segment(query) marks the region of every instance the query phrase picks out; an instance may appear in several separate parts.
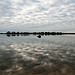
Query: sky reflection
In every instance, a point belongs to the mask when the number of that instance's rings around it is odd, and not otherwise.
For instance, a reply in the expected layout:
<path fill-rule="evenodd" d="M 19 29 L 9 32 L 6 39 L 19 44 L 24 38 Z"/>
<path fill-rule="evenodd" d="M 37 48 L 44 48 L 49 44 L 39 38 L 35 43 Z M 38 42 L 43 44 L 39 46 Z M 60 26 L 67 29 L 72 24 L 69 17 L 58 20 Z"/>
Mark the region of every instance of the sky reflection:
<path fill-rule="evenodd" d="M 54 37 L 48 37 L 47 41 L 46 39 L 47 37 L 40 39 L 34 37 L 32 38 L 27 37 L 20 38 L 20 42 L 19 40 L 18 42 L 19 39 L 15 38 L 0 38 L 0 43 L 1 41 L 0 48 L 0 69 L 8 73 L 14 70 L 17 70 L 26 69 L 30 67 L 31 67 L 31 68 L 36 66 L 38 67 L 42 65 L 44 66 L 45 65 L 54 66 L 55 64 L 57 65 L 62 64 L 60 65 L 69 64 L 74 64 L 75 62 L 75 49 L 74 42 L 75 40 L 73 38 L 69 38 L 60 37 L 60 36 L 55 39 L 55 35 Z M 60 39 L 58 43 L 58 40 L 59 37 L 61 40 Z M 22 38 L 26 38 L 25 39 L 24 41 L 24 39 Z M 26 39 L 27 39 L 29 39 L 29 41 L 27 40 Z M 63 39 L 61 38 L 65 38 Z M 54 42 L 53 40 L 54 38 Z M 2 39 L 4 40 L 1 40 Z M 34 39 L 34 42 L 33 40 Z M 71 39 L 73 40 L 70 40 Z"/>

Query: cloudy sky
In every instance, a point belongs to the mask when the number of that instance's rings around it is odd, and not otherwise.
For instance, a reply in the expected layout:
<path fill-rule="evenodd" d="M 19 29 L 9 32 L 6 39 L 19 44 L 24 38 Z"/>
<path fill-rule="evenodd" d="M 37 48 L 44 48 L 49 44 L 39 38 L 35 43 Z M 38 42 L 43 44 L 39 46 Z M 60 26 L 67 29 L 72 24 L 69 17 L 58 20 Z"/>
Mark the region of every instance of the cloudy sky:
<path fill-rule="evenodd" d="M 75 30 L 75 20 L 74 22 L 75 18 L 75 0 L 0 0 L 0 33 L 2 30 L 2 32 L 10 30 L 11 31 L 70 31 L 68 32 L 73 31 Z"/>

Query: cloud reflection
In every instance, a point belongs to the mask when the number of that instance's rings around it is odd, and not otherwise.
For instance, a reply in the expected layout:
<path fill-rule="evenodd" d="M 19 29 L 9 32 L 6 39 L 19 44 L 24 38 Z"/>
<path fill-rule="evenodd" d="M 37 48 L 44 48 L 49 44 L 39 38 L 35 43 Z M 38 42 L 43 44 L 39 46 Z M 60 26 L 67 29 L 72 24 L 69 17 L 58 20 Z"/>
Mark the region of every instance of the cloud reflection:
<path fill-rule="evenodd" d="M 16 41 L 12 43 L 6 42 L 0 45 L 0 69 L 2 70 L 3 74 L 5 73 L 12 75 L 13 75 L 12 73 L 16 72 L 23 71 L 22 73 L 26 71 L 27 73 L 30 72 L 34 73 L 38 73 L 39 69 L 40 68 L 41 68 L 40 70 L 42 71 L 42 68 L 46 70 L 42 73 L 46 72 L 46 73 L 50 71 L 50 72 L 61 72 L 66 74 L 67 71 L 68 74 L 67 70 L 71 69 L 70 68 L 70 64 L 73 70 L 73 66 L 72 66 L 75 62 L 75 48 L 73 44 L 68 44 L 70 43 L 70 40 L 69 42 L 64 40 L 64 41 L 61 45 L 59 41 L 58 45 L 57 43 L 53 43 L 50 41 L 52 43 L 40 42 L 35 42 L 37 43 L 33 42 L 35 43 L 27 42 L 29 43 L 22 41 L 24 42 L 20 42 L 18 44 L 16 39 Z M 65 73 L 64 70 L 66 71 Z M 48 69 L 49 71 L 47 71 Z M 18 75 L 17 73 L 16 75 Z M 58 40 L 57 41 L 58 43 Z M 72 43 L 72 40 L 71 42 Z"/>

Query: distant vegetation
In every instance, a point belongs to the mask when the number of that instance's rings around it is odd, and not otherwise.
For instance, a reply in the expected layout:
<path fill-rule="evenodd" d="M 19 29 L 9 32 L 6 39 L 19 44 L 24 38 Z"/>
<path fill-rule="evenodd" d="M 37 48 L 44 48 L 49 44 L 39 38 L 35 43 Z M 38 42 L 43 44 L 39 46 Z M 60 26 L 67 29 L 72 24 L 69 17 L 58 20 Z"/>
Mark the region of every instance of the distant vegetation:
<path fill-rule="evenodd" d="M 5 34 L 31 34 L 38 35 L 36 34 L 43 35 L 62 35 L 62 32 L 11 32 L 9 31 Z"/>
<path fill-rule="evenodd" d="M 42 36 L 46 35 L 44 36 L 55 35 L 62 35 L 71 34 L 75 35 L 75 33 L 69 33 L 57 32 L 11 32 L 9 31 L 5 33 L 0 33 L 1 34 L 6 34 L 8 37 L 13 36 L 17 36 L 15 35 L 20 36 L 18 35 L 24 36 L 33 35 L 37 35 L 38 38 L 42 38 L 40 37 Z"/>

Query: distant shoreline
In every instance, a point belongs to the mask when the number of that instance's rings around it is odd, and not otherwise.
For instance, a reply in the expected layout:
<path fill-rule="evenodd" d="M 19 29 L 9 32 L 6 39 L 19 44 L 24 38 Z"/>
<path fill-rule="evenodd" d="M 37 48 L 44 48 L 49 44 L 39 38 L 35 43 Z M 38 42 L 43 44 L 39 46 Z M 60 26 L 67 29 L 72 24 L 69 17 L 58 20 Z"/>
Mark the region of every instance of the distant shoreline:
<path fill-rule="evenodd" d="M 34 35 L 37 36 L 39 38 L 41 38 L 41 36 L 45 36 L 54 35 L 52 36 L 57 35 L 75 35 L 75 33 L 69 33 L 57 32 L 11 32 L 9 31 L 5 33 L 0 33 L 0 35 L 7 35 L 8 37 L 13 36 L 21 36 L 19 35 L 24 36 Z"/>
<path fill-rule="evenodd" d="M 69 33 L 57 32 L 11 32 L 7 31 L 9 32 L 1 33 L 0 34 L 16 34 L 14 35 L 19 34 L 28 34 L 41 35 L 65 35 L 70 34 L 75 35 L 75 33 Z"/>

